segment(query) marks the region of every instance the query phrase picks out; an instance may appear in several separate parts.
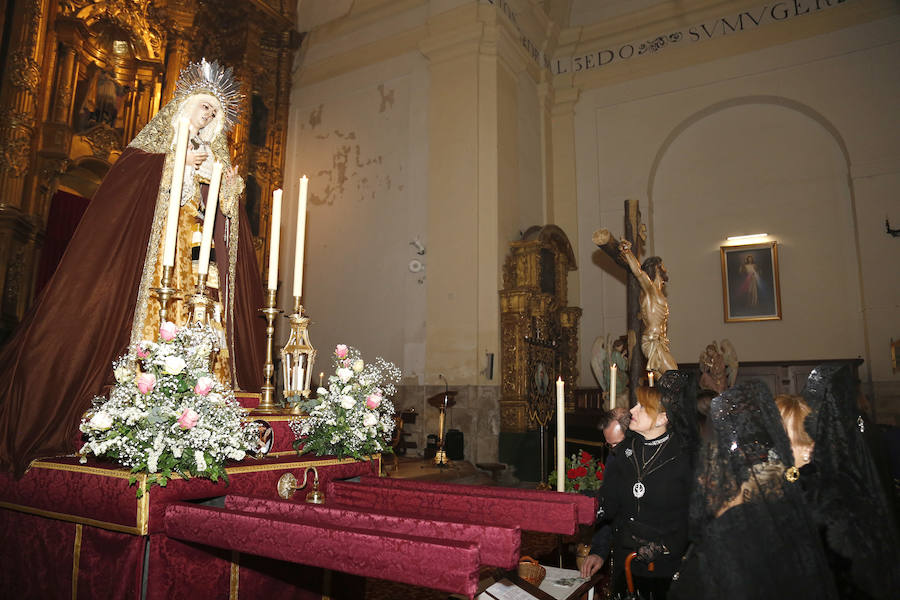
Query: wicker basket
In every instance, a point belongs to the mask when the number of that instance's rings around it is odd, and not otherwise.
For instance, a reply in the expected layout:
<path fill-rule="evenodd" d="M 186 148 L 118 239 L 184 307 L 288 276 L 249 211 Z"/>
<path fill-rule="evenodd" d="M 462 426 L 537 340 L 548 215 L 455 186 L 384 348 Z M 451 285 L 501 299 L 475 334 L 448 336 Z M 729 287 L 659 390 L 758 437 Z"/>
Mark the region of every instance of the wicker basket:
<path fill-rule="evenodd" d="M 522 579 L 535 586 L 539 586 L 543 580 L 546 574 L 546 569 L 539 564 L 538 561 L 528 556 L 523 556 L 518 563 L 518 576 Z"/>

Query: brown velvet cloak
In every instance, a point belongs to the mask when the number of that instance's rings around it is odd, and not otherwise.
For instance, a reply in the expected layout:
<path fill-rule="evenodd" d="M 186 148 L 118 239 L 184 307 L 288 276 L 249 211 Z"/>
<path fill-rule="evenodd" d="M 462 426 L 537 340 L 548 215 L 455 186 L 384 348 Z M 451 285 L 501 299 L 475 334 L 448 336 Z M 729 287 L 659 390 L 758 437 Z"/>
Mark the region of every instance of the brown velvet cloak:
<path fill-rule="evenodd" d="M 152 154 L 129 147 L 112 167 L 88 207 L 56 271 L 0 355 L 0 468 L 22 474 L 33 459 L 70 453 L 76 450 L 78 424 L 94 396 L 103 394 L 114 381 L 111 362 L 127 350 L 141 276 L 157 199 L 165 154 Z M 246 390 L 260 389 L 265 325 L 256 315 L 262 303 L 261 282 L 253 255 L 251 236 L 244 219 L 240 219 L 237 283 L 235 293 L 235 351 L 239 378 Z"/>

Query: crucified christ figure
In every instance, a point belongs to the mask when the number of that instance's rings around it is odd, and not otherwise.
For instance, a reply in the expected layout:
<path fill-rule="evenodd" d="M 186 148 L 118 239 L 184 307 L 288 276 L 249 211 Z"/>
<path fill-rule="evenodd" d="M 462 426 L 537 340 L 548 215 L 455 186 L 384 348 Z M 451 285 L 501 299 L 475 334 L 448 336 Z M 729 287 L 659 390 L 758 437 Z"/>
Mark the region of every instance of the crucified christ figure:
<path fill-rule="evenodd" d="M 657 256 L 649 257 L 641 265 L 631 251 L 631 243 L 623 239 L 619 244 L 620 253 L 640 285 L 640 317 L 644 325 L 641 340 L 641 349 L 647 360 L 647 369 L 655 372 L 657 378 L 668 370 L 678 369 L 677 364 L 670 352 L 667 328 L 669 311 L 667 299 L 664 292 L 664 285 L 669 279 L 661 258 Z"/>

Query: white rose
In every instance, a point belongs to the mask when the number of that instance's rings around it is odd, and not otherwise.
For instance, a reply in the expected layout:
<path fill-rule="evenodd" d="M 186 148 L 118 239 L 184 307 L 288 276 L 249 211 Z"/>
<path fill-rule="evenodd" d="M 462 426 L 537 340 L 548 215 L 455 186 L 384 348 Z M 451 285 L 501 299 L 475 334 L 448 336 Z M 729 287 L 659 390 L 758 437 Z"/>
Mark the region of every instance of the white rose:
<path fill-rule="evenodd" d="M 112 427 L 113 423 L 112 417 L 107 412 L 99 411 L 91 418 L 89 424 L 93 429 L 100 430 L 106 430 Z"/>
<path fill-rule="evenodd" d="M 352 364 L 352 368 L 354 372 L 359 373 L 363 370 L 364 366 L 364 361 L 360 359 L 356 359 Z"/>
<path fill-rule="evenodd" d="M 342 383 L 346 383 L 353 377 L 353 373 L 350 369 L 342 367 L 342 368 L 337 369 L 336 373 Z"/>
<path fill-rule="evenodd" d="M 183 371 L 186 365 L 185 361 L 181 358 L 177 356 L 167 356 L 164 361 L 163 372 L 172 375 L 178 375 Z"/>
<path fill-rule="evenodd" d="M 194 455 L 195 462 L 197 466 L 197 470 L 200 472 L 207 470 L 207 465 L 204 454 L 201 450 L 195 450 Z"/>
<path fill-rule="evenodd" d="M 366 427 L 372 427 L 377 424 L 378 420 L 376 416 L 372 412 L 367 412 L 363 418 L 363 425 Z"/>
<path fill-rule="evenodd" d="M 125 383 L 129 382 L 133 380 L 135 376 L 135 370 L 124 364 L 115 369 L 114 373 L 116 380 L 120 383 Z"/>
<path fill-rule="evenodd" d="M 352 408 L 355 405 L 356 401 L 352 396 L 345 395 L 340 397 L 340 403 L 341 407 L 348 410 Z"/>

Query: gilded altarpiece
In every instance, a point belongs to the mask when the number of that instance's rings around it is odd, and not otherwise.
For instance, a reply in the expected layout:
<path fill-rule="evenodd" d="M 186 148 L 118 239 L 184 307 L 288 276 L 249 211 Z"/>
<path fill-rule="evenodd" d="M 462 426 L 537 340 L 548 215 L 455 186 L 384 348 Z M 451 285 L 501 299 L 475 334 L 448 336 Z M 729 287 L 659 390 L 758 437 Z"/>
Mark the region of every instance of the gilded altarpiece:
<path fill-rule="evenodd" d="M 501 326 L 501 386 L 500 415 L 501 419 L 500 460 L 516 465 L 518 477 L 534 481 L 539 472 L 540 442 L 536 435 L 541 425 L 548 426 L 553 420 L 556 402 L 555 380 L 560 376 L 566 384 L 566 412 L 575 410 L 573 390 L 578 377 L 578 346 L 577 331 L 582 309 L 568 306 L 567 287 L 568 272 L 577 269 L 574 254 L 565 232 L 555 225 L 530 227 L 519 241 L 512 242 L 503 268 L 503 288 L 500 292 Z"/>
<path fill-rule="evenodd" d="M 0 341 L 4 340 L 33 300 L 36 274 L 51 206 L 58 192 L 89 199 L 129 141 L 171 97 L 178 74 L 185 65 L 204 57 L 232 66 L 246 96 L 239 125 L 230 133 L 233 161 L 247 182 L 246 213 L 255 237 L 253 241 L 260 266 L 266 251 L 272 191 L 282 185 L 292 62 L 301 37 L 296 28 L 296 3 L 276 0 L 2 0 L 4 71 L 0 93 L 0 277 L 3 287 L 0 299 Z"/>

